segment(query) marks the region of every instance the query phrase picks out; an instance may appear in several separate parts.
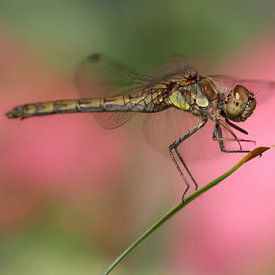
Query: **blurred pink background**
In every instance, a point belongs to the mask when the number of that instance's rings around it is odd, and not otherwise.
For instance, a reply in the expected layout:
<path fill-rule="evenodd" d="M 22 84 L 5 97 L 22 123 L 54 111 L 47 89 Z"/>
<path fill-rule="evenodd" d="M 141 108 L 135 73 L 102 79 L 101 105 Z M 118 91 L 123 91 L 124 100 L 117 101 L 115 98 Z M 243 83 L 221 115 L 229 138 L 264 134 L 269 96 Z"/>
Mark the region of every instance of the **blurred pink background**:
<path fill-rule="evenodd" d="M 1 116 L 0 203 L 0 231 L 3 238 L 14 232 L 26 230 L 35 222 L 44 224 L 47 219 L 55 222 L 60 230 L 75 232 L 100 254 L 99 269 L 114 257 L 159 216 L 180 199 L 183 187 L 175 168 L 169 160 L 165 159 L 146 143 L 142 133 L 141 122 L 133 122 L 123 130 L 107 131 L 100 128 L 89 114 L 69 115 L 28 119 L 23 121 L 9 120 L 3 115 Z M 275 238 L 274 200 L 275 188 L 274 152 L 270 150 L 261 158 L 256 159 L 244 166 L 231 177 L 190 205 L 156 233 L 158 239 L 146 240 L 138 252 L 126 260 L 124 273 L 131 269 L 131 264 L 138 266 L 139 257 L 154 254 L 161 259 L 158 264 L 165 274 L 196 274 L 200 275 L 229 274 L 274 274 Z M 68 76 L 60 75 L 46 65 L 34 51 L 19 40 L 1 32 L 0 37 L 1 82 L 0 87 L 2 98 L 2 114 L 15 105 L 27 102 L 77 97 L 73 84 Z M 246 78 L 255 78 L 275 80 L 275 40 L 267 33 L 250 41 L 249 49 L 245 46 L 230 56 L 227 61 L 217 67 L 213 72 L 233 75 Z M 275 97 L 272 97 L 262 105 L 258 105 L 254 115 L 245 124 L 251 138 L 257 140 L 257 145 L 266 145 L 275 144 L 274 112 Z M 212 171 L 219 174 L 228 169 L 242 155 L 234 156 L 227 155 L 223 158 L 195 163 L 194 168 L 200 175 L 200 180 L 204 183 L 212 177 Z"/>

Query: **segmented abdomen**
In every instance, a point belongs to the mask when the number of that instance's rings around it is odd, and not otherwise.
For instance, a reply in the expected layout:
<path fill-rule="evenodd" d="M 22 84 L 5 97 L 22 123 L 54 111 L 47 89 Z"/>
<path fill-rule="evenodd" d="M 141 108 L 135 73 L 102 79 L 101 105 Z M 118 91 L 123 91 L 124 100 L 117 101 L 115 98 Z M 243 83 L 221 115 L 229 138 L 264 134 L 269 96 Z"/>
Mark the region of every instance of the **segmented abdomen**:
<path fill-rule="evenodd" d="M 80 112 L 153 112 L 160 111 L 167 107 L 164 103 L 160 98 L 161 91 L 157 91 L 151 94 L 149 90 L 139 90 L 130 94 L 122 95 L 121 96 L 92 98 L 88 99 L 68 100 L 61 100 L 26 104 L 17 106 L 6 114 L 10 118 L 26 118 L 34 116 L 41 116 L 53 114 L 73 113 Z"/>

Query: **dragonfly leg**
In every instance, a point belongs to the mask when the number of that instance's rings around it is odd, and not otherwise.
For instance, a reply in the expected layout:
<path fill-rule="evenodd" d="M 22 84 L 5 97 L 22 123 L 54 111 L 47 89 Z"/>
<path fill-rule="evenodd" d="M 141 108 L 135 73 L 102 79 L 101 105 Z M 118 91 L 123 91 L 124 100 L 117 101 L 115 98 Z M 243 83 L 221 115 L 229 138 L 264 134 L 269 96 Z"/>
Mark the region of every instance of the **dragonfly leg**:
<path fill-rule="evenodd" d="M 169 148 L 169 152 L 170 156 L 172 159 L 181 177 L 183 181 L 186 186 L 186 187 L 182 196 L 182 200 L 184 200 L 184 198 L 190 187 L 190 185 L 184 174 L 180 168 L 180 167 L 173 152 L 173 151 L 174 150 Z M 183 163 L 184 167 L 186 167 L 185 163 L 184 165 Z M 197 186 L 197 183 L 194 184 Z"/>
<path fill-rule="evenodd" d="M 169 153 L 186 187 L 182 196 L 182 200 L 184 200 L 184 198 L 190 187 L 190 185 L 187 179 L 182 171 L 176 158 L 177 157 L 187 173 L 191 179 L 195 186 L 195 190 L 197 190 L 198 186 L 198 185 L 187 166 L 177 148 L 182 142 L 194 134 L 206 124 L 208 118 L 204 118 L 198 125 L 194 127 L 185 134 L 173 142 L 169 147 Z"/>
<path fill-rule="evenodd" d="M 212 138 L 214 140 L 218 141 L 219 143 L 220 149 L 222 152 L 231 153 L 247 153 L 251 151 L 247 150 L 243 150 L 241 143 L 242 142 L 248 142 L 256 144 L 254 140 L 240 139 L 236 136 L 234 132 L 227 126 L 224 123 L 223 125 L 229 132 L 232 136 L 231 138 L 227 138 L 223 137 L 222 131 L 220 123 L 216 123 Z M 232 150 L 226 149 L 225 144 L 226 141 L 230 141 L 237 142 L 240 148 L 239 150 Z"/>

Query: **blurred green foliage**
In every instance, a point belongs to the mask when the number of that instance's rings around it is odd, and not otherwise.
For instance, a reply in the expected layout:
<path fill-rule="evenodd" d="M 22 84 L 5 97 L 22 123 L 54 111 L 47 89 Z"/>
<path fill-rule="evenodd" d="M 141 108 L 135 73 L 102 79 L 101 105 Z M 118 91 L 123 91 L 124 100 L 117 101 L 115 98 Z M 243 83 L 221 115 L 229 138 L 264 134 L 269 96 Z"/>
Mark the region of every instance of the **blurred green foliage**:
<path fill-rule="evenodd" d="M 229 53 L 244 43 L 251 37 L 256 36 L 265 29 L 267 25 L 273 20 L 275 3 L 271 1 L 230 1 L 208 0 L 183 1 L 177 0 L 167 1 L 145 0 L 137 1 L 121 0 L 117 1 L 109 0 L 78 0 L 38 1 L 31 0 L 19 1 L 2 0 L 0 12 L 1 23 L 2 27 L 18 34 L 26 40 L 50 62 L 58 66 L 67 65 L 72 66 L 84 55 L 94 52 L 108 53 L 141 69 L 151 70 L 154 65 L 162 62 L 172 55 L 182 53 L 189 57 L 202 56 L 212 62 Z"/>

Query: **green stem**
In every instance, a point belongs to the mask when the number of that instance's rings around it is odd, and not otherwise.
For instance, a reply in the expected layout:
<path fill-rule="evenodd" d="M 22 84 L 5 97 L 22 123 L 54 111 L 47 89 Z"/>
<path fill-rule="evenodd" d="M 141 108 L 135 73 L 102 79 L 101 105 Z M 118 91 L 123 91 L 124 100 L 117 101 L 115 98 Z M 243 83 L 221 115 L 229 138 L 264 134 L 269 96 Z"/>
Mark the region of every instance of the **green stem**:
<path fill-rule="evenodd" d="M 109 274 L 127 255 L 145 239 L 164 223 L 177 213 L 180 210 L 201 195 L 225 179 L 237 170 L 245 163 L 250 160 L 262 154 L 262 153 L 267 150 L 271 147 L 258 147 L 249 153 L 236 164 L 229 170 L 222 175 L 217 178 L 204 186 L 195 192 L 194 192 L 188 197 L 183 201 L 178 204 L 172 208 L 163 216 L 158 220 L 139 237 L 121 254 L 117 257 L 113 263 L 103 272 L 103 275 Z"/>

